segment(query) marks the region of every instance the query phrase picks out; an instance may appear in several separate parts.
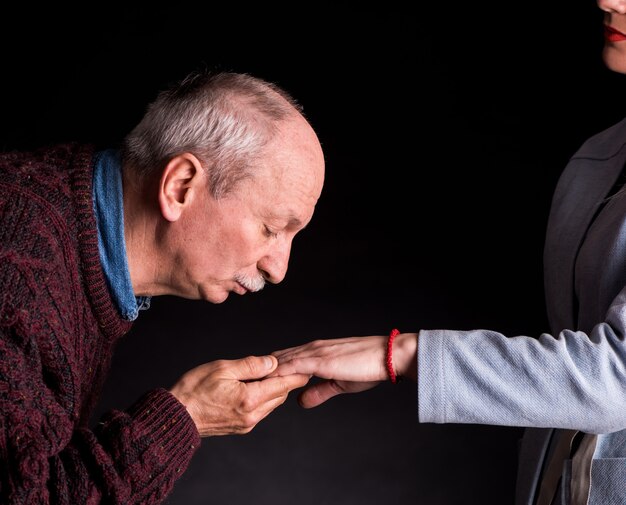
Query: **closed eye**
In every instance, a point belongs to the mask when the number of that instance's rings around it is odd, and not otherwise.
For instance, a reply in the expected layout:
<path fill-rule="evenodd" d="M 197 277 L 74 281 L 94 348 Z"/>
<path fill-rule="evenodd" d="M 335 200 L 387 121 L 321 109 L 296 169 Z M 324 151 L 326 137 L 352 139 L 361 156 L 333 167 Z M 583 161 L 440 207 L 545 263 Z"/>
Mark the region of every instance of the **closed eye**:
<path fill-rule="evenodd" d="M 268 226 L 264 225 L 264 234 L 266 237 L 273 238 L 277 237 L 277 232 L 272 231 Z"/>

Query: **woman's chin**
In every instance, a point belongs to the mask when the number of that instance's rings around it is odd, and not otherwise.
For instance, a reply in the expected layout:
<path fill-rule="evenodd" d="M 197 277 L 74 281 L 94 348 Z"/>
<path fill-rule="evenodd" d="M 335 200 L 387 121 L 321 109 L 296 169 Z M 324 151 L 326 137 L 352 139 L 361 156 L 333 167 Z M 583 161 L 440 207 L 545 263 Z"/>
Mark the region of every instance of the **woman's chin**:
<path fill-rule="evenodd" d="M 615 46 L 605 46 L 602 55 L 605 66 L 612 71 L 619 73 L 626 74 L 626 41 Z"/>

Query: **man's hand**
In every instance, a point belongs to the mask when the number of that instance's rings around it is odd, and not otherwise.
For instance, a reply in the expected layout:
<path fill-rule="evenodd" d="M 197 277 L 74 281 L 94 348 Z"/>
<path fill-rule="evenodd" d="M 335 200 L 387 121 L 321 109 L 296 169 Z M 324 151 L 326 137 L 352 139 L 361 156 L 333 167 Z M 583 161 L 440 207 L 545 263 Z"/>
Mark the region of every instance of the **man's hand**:
<path fill-rule="evenodd" d="M 309 374 L 292 374 L 267 378 L 277 367 L 277 359 L 272 356 L 250 356 L 236 360 L 218 360 L 201 365 L 185 373 L 170 391 L 187 409 L 195 423 L 201 437 L 248 433 L 264 418 L 287 399 L 289 392 L 296 388 L 303 387 L 309 381 Z"/>

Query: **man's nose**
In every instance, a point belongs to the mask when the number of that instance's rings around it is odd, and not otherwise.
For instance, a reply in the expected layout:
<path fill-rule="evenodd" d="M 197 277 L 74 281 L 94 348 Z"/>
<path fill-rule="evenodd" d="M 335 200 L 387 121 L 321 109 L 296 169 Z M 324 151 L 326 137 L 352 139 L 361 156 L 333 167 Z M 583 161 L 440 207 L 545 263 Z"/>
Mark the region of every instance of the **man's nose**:
<path fill-rule="evenodd" d="M 278 284 L 285 278 L 289 261 L 291 246 L 291 240 L 285 238 L 277 242 L 270 252 L 261 259 L 258 264 L 258 267 L 265 280 L 273 284 Z"/>

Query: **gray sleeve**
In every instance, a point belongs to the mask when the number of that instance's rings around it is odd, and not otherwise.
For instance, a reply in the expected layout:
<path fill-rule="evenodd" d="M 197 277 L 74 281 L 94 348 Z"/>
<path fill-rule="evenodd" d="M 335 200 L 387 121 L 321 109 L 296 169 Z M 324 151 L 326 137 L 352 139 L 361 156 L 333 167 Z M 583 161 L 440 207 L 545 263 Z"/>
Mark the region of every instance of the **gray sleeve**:
<path fill-rule="evenodd" d="M 624 339 L 624 322 L 626 318 L 626 296 L 623 291 L 613 303 L 604 322 L 595 326 L 589 334 L 567 330 L 561 331 L 558 335 L 542 334 L 537 338 L 525 336 L 507 337 L 498 332 L 486 330 L 457 331 L 445 330 L 420 330 L 418 349 L 418 400 L 420 421 L 438 423 L 469 423 L 529 427 L 548 427 L 577 429 L 592 433 L 608 433 L 626 428 L 626 345 Z"/>

